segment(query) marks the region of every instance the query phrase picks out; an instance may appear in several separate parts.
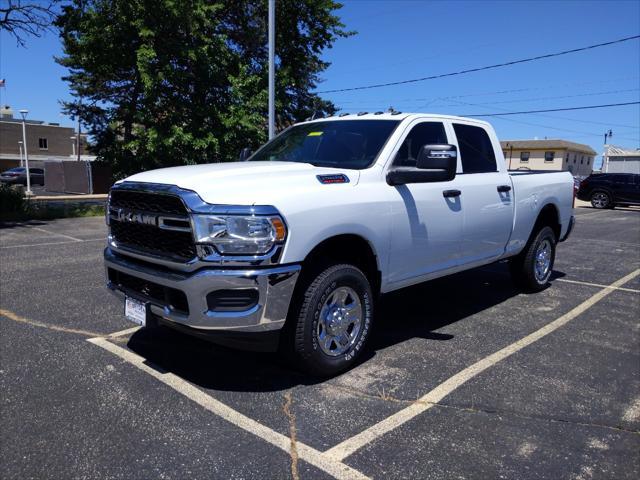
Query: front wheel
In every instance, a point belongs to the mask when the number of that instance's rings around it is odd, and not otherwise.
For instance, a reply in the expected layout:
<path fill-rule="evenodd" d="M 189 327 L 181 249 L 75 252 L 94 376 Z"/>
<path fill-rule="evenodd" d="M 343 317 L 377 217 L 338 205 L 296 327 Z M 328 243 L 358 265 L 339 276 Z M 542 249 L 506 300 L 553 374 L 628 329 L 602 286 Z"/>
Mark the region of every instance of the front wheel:
<path fill-rule="evenodd" d="M 542 290 L 546 287 L 551 276 L 555 259 L 556 245 L 556 237 L 552 228 L 545 226 L 538 232 L 521 253 L 511 259 L 510 266 L 512 277 L 515 283 L 524 290 L 528 292 L 537 292 Z"/>
<path fill-rule="evenodd" d="M 610 195 L 606 192 L 602 191 L 597 191 L 592 194 L 591 199 L 591 203 L 594 208 L 601 209 L 611 208 L 613 205 Z"/>
<path fill-rule="evenodd" d="M 345 263 L 328 267 L 315 275 L 299 294 L 300 296 L 291 314 L 292 353 L 297 366 L 308 373 L 323 377 L 335 375 L 352 367 L 361 353 L 369 336 L 373 315 L 373 296 L 370 284 L 363 272 L 354 266 Z"/>

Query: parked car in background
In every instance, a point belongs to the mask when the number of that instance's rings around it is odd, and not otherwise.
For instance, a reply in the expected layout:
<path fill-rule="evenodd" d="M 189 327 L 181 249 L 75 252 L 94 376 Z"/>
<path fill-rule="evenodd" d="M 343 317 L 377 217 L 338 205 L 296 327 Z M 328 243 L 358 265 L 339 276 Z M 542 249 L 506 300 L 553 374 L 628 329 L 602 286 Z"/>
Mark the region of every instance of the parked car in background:
<path fill-rule="evenodd" d="M 593 174 L 583 180 L 580 184 L 577 194 L 577 198 L 584 201 L 590 201 L 593 207 L 601 209 L 608 208 L 613 208 L 618 205 L 640 204 L 640 175 L 636 174 L 620 173 L 604 173 L 602 174 Z"/>
<path fill-rule="evenodd" d="M 8 184 L 17 184 L 26 185 L 27 183 L 26 168 L 22 167 L 16 167 L 3 172 L 0 175 L 0 182 Z M 31 184 L 35 184 L 44 185 L 44 170 L 40 168 L 30 168 L 30 180 Z"/>

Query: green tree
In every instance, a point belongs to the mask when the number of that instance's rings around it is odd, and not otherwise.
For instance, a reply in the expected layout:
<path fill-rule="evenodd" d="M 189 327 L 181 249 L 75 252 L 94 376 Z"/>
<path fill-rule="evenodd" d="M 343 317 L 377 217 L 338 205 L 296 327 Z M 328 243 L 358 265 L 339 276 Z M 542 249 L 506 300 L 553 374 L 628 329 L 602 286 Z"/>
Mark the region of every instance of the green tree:
<path fill-rule="evenodd" d="M 78 100 L 63 104 L 66 113 L 80 117 L 94 139 L 94 149 L 99 158 L 113 165 L 118 176 L 165 166 L 236 160 L 240 149 L 247 146 L 254 148 L 266 140 L 267 87 L 267 0 L 236 0 L 231 2 L 208 0 L 74 0 L 63 11 L 57 21 L 65 52 L 57 61 L 70 70 L 65 79 Z M 276 32 L 277 76 L 276 105 L 279 125 L 286 125 L 312 115 L 334 113 L 334 106 L 311 92 L 319 81 L 319 74 L 329 65 L 321 60 L 323 49 L 330 48 L 338 37 L 350 35 L 333 12 L 342 6 L 330 0 L 279 0 L 277 5 Z"/>

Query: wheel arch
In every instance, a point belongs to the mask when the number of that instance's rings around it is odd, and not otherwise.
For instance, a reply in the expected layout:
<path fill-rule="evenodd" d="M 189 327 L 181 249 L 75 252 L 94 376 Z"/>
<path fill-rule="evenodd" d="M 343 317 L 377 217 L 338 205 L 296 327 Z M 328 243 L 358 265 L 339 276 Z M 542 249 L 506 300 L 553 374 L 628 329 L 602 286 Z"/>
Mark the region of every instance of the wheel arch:
<path fill-rule="evenodd" d="M 529 241 L 531 241 L 532 237 L 536 235 L 539 230 L 545 226 L 551 227 L 554 232 L 557 242 L 560 239 L 562 226 L 561 225 L 559 208 L 554 204 L 548 203 L 540 209 L 532 230 L 529 236 Z"/>
<path fill-rule="evenodd" d="M 332 263 L 346 263 L 351 264 L 359 268 L 367 277 L 376 296 L 380 290 L 381 282 L 381 271 L 380 260 L 372 243 L 360 234 L 345 233 L 331 236 L 322 240 L 311 249 L 302 262 L 303 266 L 303 272 L 316 270 L 317 266 Z"/>

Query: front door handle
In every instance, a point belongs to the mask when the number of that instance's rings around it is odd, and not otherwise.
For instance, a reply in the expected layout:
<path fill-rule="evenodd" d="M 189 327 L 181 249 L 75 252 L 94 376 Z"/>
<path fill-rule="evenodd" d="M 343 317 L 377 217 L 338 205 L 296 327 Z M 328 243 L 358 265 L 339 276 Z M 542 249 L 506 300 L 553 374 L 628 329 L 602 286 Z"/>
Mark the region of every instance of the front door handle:
<path fill-rule="evenodd" d="M 501 185 L 497 187 L 497 191 L 501 193 L 507 192 L 511 191 L 511 186 L 509 185 Z"/>
<path fill-rule="evenodd" d="M 444 191 L 443 192 L 443 196 L 446 198 L 450 198 L 457 197 L 461 195 L 461 191 L 459 190 L 446 190 Z"/>

